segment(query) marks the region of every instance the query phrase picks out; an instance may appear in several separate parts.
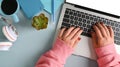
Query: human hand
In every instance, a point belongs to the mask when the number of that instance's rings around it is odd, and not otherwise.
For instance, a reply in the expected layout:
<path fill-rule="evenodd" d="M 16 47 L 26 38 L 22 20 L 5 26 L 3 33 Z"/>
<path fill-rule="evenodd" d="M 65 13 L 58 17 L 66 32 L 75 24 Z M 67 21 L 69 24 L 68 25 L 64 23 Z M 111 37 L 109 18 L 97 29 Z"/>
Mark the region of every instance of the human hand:
<path fill-rule="evenodd" d="M 112 27 L 104 25 L 103 23 L 97 23 L 93 26 L 94 31 L 91 32 L 92 33 L 92 41 L 95 48 L 99 48 L 99 47 L 102 47 L 107 45 L 114 44 L 114 33 Z M 94 32 L 95 31 L 95 32 Z"/>
<path fill-rule="evenodd" d="M 75 47 L 78 43 L 80 40 L 80 36 L 83 30 L 79 29 L 81 28 L 70 27 L 70 28 L 66 30 L 66 28 L 62 28 L 59 33 L 58 38 L 62 40 L 69 46 L 72 48 L 76 48 Z"/>

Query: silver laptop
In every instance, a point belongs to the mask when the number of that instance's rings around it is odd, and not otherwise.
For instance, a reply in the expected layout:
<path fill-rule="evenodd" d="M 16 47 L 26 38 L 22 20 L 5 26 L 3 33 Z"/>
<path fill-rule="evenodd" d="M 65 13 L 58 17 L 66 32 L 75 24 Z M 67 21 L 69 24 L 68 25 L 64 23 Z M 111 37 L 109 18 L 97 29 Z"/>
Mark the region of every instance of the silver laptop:
<path fill-rule="evenodd" d="M 79 43 L 74 52 L 74 55 L 78 55 L 78 56 L 86 57 L 86 58 L 94 59 L 95 60 L 97 57 L 96 56 L 95 50 L 94 50 L 93 45 L 92 45 L 91 36 L 89 32 L 92 30 L 92 27 L 96 22 L 104 22 L 105 24 L 113 27 L 113 29 L 115 33 L 115 44 L 116 44 L 116 48 L 119 54 L 120 53 L 120 46 L 119 46 L 120 45 L 120 13 L 119 12 L 120 11 L 119 7 L 118 9 L 114 9 L 119 6 L 116 6 L 114 5 L 115 3 L 114 2 L 110 2 L 110 1 L 109 2 L 105 2 L 103 5 L 103 2 L 104 0 L 102 1 L 102 0 L 100 0 L 99 1 L 98 0 L 96 1 L 96 0 L 92 0 L 91 2 L 90 0 L 67 0 L 66 3 L 64 3 L 61 11 L 60 17 L 58 22 L 57 29 L 56 31 L 58 32 L 56 34 L 58 33 L 59 30 L 60 30 L 60 28 L 65 27 L 69 28 L 70 26 L 81 27 L 84 30 L 81 36 L 80 36 L 81 37 L 81 41 Z M 112 3 L 113 5 L 109 4 L 109 2 Z M 113 5 L 115 6 L 114 8 Z M 107 3 L 106 5 L 105 3 Z M 102 5 L 102 6 L 99 6 Z M 101 8 L 101 7 L 103 7 Z M 101 2 L 101 3 L 100 3 Z M 82 5 L 82 6 L 81 6 Z M 111 7 L 112 6 L 112 7 Z M 105 11 L 104 11 L 105 10 Z M 119 11 L 118 10 L 119 10 Z"/>

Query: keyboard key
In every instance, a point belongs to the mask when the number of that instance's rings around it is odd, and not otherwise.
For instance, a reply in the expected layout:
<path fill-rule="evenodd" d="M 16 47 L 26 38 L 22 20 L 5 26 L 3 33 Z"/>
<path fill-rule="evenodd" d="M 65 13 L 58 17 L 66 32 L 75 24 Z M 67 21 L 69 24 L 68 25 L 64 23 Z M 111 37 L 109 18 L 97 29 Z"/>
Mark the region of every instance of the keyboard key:
<path fill-rule="evenodd" d="M 91 30 L 93 30 L 93 27 L 92 26 L 97 22 L 103 22 L 106 24 L 104 25 L 111 26 L 113 28 L 115 36 L 115 43 L 120 45 L 120 22 L 114 21 L 110 19 L 108 19 L 101 17 L 90 14 L 83 12 L 76 11 L 71 9 L 67 9 L 65 12 L 65 14 L 63 20 L 62 27 L 66 27 L 69 28 L 70 26 L 79 27 L 82 29 L 84 29 L 82 35 L 86 36 L 91 37 L 91 33 L 90 35 Z"/>
<path fill-rule="evenodd" d="M 80 17 L 78 21 L 82 21 L 82 17 L 81 19 Z"/>
<path fill-rule="evenodd" d="M 89 25 L 87 25 L 87 28 L 91 28 L 91 26 Z"/>
<path fill-rule="evenodd" d="M 93 20 L 93 17 L 90 17 L 90 20 Z"/>
<path fill-rule="evenodd" d="M 84 28 L 84 31 L 87 31 L 87 28 Z"/>
<path fill-rule="evenodd" d="M 120 27 L 120 22 L 119 24 L 119 29 Z"/>
<path fill-rule="evenodd" d="M 89 16 L 86 16 L 86 19 L 89 19 Z"/>
<path fill-rule="evenodd" d="M 80 22 L 77 24 L 80 26 L 82 26 L 82 23 Z"/>
<path fill-rule="evenodd" d="M 94 25 L 96 23 L 92 21 L 91 24 L 92 25 Z"/>
<path fill-rule="evenodd" d="M 116 31 L 119 31 L 119 28 L 116 28 Z"/>
<path fill-rule="evenodd" d="M 114 38 L 118 40 L 120 40 L 120 37 L 115 36 Z"/>
<path fill-rule="evenodd" d="M 82 18 L 85 18 L 85 15 L 82 15 Z"/>
<path fill-rule="evenodd" d="M 81 17 L 81 14 L 79 12 L 78 17 Z"/>
<path fill-rule="evenodd" d="M 115 30 L 115 27 L 112 27 L 113 30 Z"/>
<path fill-rule="evenodd" d="M 85 23 L 86 23 L 86 19 L 83 19 L 82 22 Z"/>
<path fill-rule="evenodd" d="M 114 26 L 114 22 L 112 21 L 110 21 L 110 25 L 113 26 Z"/>
<path fill-rule="evenodd" d="M 70 11 L 65 11 L 65 14 L 68 14 L 69 12 Z"/>
<path fill-rule="evenodd" d="M 74 15 L 75 16 L 78 14 L 75 12 Z"/>
<path fill-rule="evenodd" d="M 75 27 L 75 25 L 73 24 L 69 25 L 72 27 Z"/>
<path fill-rule="evenodd" d="M 84 14 L 84 12 L 79 12 L 82 14 Z"/>
<path fill-rule="evenodd" d="M 86 24 L 83 24 L 83 27 L 86 27 Z"/>
<path fill-rule="evenodd" d="M 101 22 L 104 22 L 104 18 L 101 18 Z"/>
<path fill-rule="evenodd" d="M 78 17 L 75 17 L 74 20 L 78 20 Z"/>
<path fill-rule="evenodd" d="M 70 19 L 74 19 L 74 16 L 71 16 Z"/>
<path fill-rule="evenodd" d="M 73 15 L 73 12 L 71 10 L 70 15 Z"/>
<path fill-rule="evenodd" d="M 88 33 L 92 32 L 91 31 L 91 29 L 88 29 Z"/>
<path fill-rule="evenodd" d="M 116 36 L 120 36 L 120 33 L 116 33 Z"/>
<path fill-rule="evenodd" d="M 78 23 L 79 22 L 75 21 L 74 24 L 77 25 Z"/>
<path fill-rule="evenodd" d="M 69 19 L 64 18 L 63 21 L 65 22 L 69 22 Z"/>
<path fill-rule="evenodd" d="M 82 34 L 80 34 L 86 36 L 91 37 L 91 35 L 86 33 L 87 32 L 82 32 Z"/>
<path fill-rule="evenodd" d="M 67 27 L 70 27 L 70 24 L 66 23 L 62 22 L 64 23 L 61 24 Z"/>
<path fill-rule="evenodd" d="M 62 24 L 61 29 L 66 27 L 63 25 Z"/>
<path fill-rule="evenodd" d="M 98 22 L 102 22 L 101 17 L 100 19 L 99 17 Z"/>
<path fill-rule="evenodd" d="M 97 22 L 98 19 L 95 17 L 94 20 L 95 21 Z"/>
<path fill-rule="evenodd" d="M 83 31 L 81 35 L 85 35 L 86 33 Z"/>
<path fill-rule="evenodd" d="M 88 19 L 87 24 L 90 24 L 90 21 Z"/>
<path fill-rule="evenodd" d="M 70 16 L 65 14 L 64 16 L 65 18 L 69 18 Z"/>
<path fill-rule="evenodd" d="M 115 24 L 116 22 L 115 27 L 118 27 L 118 25 L 116 21 Z"/>
<path fill-rule="evenodd" d="M 120 45 L 120 41 L 117 41 L 116 44 Z"/>
<path fill-rule="evenodd" d="M 72 9 L 66 8 L 66 10 L 70 11 Z"/>
<path fill-rule="evenodd" d="M 107 22 L 108 26 L 110 23 L 108 20 Z"/>
<path fill-rule="evenodd" d="M 105 19 L 102 20 L 104 21 L 102 22 L 107 23 Z"/>
<path fill-rule="evenodd" d="M 72 20 L 71 19 L 70 24 L 73 24 L 75 22 Z"/>

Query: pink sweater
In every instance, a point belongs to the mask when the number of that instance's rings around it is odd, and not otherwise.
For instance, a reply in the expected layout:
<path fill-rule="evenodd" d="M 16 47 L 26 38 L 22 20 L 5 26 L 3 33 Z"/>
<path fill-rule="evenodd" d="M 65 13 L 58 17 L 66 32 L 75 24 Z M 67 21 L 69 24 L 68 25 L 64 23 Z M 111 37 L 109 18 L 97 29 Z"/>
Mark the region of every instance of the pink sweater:
<path fill-rule="evenodd" d="M 37 63 L 35 67 L 64 67 L 65 62 L 68 57 L 73 53 L 73 49 L 66 45 L 67 44 L 62 41 L 63 40 L 57 39 L 52 49 L 47 52 L 41 56 Z M 96 52 L 98 56 L 98 60 L 97 60 L 99 67 L 120 67 L 120 57 L 116 52 L 115 48 L 113 44 L 109 45 L 104 47 L 98 48 L 97 47 Z"/>

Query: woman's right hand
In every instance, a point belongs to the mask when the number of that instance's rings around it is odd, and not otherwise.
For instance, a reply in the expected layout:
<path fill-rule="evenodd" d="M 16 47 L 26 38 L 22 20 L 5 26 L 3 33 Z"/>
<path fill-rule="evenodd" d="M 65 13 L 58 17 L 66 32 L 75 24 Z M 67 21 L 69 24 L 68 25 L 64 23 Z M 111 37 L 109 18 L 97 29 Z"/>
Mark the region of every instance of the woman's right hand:
<path fill-rule="evenodd" d="M 65 42 L 66 44 L 72 48 L 75 48 L 79 42 L 81 38 L 80 37 L 81 34 L 83 30 L 79 28 L 71 27 L 70 28 L 66 30 L 66 28 L 62 28 L 59 33 L 58 38 Z"/>
<path fill-rule="evenodd" d="M 96 23 L 93 27 L 94 31 L 90 32 L 92 33 L 92 41 L 95 48 L 97 48 L 102 47 L 107 45 L 114 44 L 114 33 L 112 27 L 104 25 L 103 23 Z"/>

